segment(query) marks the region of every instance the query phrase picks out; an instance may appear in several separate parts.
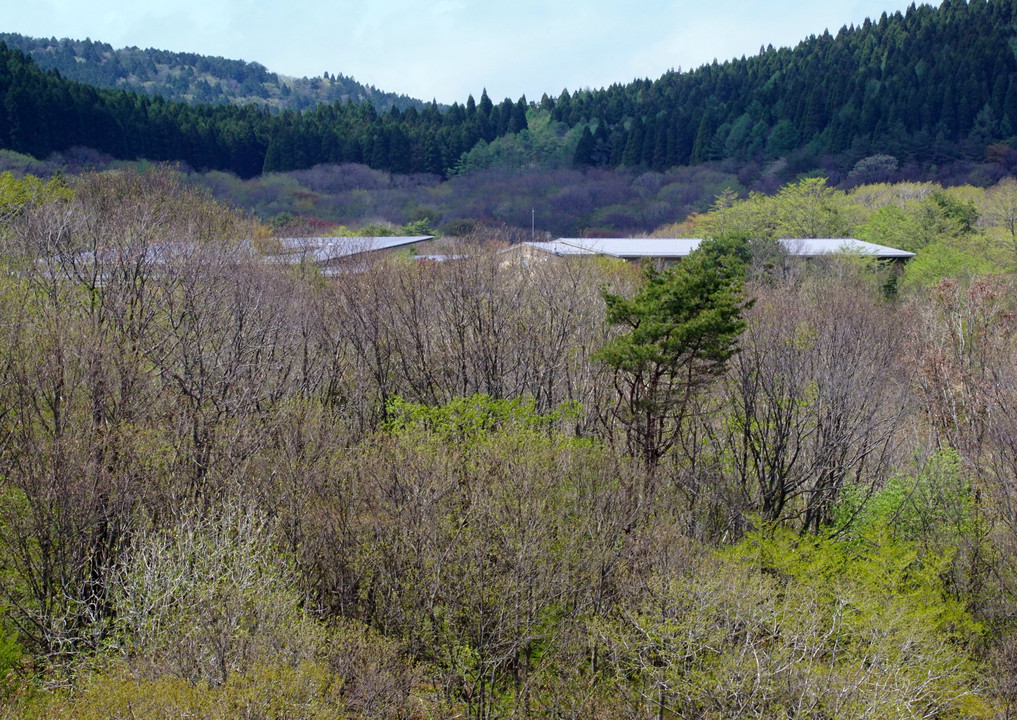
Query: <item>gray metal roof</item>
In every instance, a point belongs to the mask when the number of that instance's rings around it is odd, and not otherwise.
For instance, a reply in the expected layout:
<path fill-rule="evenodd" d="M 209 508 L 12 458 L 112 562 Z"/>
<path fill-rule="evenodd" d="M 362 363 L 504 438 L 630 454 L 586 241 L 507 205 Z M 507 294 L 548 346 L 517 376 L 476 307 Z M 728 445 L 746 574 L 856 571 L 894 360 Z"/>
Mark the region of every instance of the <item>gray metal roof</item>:
<path fill-rule="evenodd" d="M 424 255 L 418 254 L 414 256 L 414 260 L 421 262 L 433 262 L 438 263 L 459 260 L 466 258 L 468 256 L 459 254 L 454 255 L 438 254 L 432 254 Z"/>
<path fill-rule="evenodd" d="M 908 259 L 914 257 L 913 253 L 877 244 L 850 238 L 826 238 L 824 239 L 783 239 L 779 240 L 791 255 L 803 257 L 812 257 L 829 254 L 840 253 L 851 253 L 868 256 L 874 256 L 881 259 Z"/>
<path fill-rule="evenodd" d="M 556 255 L 586 255 L 597 254 L 596 251 L 562 240 L 557 240 L 553 241 L 526 241 L 521 244 Z"/>
<path fill-rule="evenodd" d="M 561 238 L 559 242 L 584 249 L 591 252 L 629 259 L 647 258 L 678 259 L 686 256 L 698 247 L 701 239 L 665 238 Z"/>
<path fill-rule="evenodd" d="M 281 252 L 276 255 L 279 259 L 295 261 L 301 259 L 306 259 L 318 264 L 327 263 L 341 258 L 355 256 L 363 253 L 404 247 L 431 240 L 434 236 L 395 236 L 391 237 L 325 237 L 303 238 L 280 238 Z"/>
<path fill-rule="evenodd" d="M 656 258 L 661 259 L 679 259 L 687 256 L 698 247 L 702 240 L 698 238 L 562 238 L 552 243 L 527 243 L 536 246 L 554 246 L 559 249 L 547 250 L 556 254 L 603 254 L 628 259 Z M 792 256 L 811 257 L 842 252 L 853 253 L 884 259 L 906 259 L 914 257 L 914 253 L 850 238 L 829 239 L 784 239 L 778 240 Z"/>
<path fill-rule="evenodd" d="M 273 263 L 290 264 L 308 260 L 318 265 L 328 265 L 340 259 L 356 256 L 366 252 L 403 247 L 434 239 L 432 236 L 380 237 L 349 238 L 345 237 L 293 238 L 278 239 L 279 248 L 267 255 L 266 260 Z M 98 263 L 133 262 L 161 265 L 185 258 L 200 249 L 200 245 L 188 242 L 155 242 L 145 245 L 105 248 L 96 253 L 84 251 L 61 257 L 54 256 L 38 259 L 39 266 L 46 266 L 50 275 L 67 271 L 59 269 L 66 264 L 84 266 L 92 266 Z M 255 244 L 249 240 L 243 240 L 228 248 L 235 258 L 256 256 Z"/>

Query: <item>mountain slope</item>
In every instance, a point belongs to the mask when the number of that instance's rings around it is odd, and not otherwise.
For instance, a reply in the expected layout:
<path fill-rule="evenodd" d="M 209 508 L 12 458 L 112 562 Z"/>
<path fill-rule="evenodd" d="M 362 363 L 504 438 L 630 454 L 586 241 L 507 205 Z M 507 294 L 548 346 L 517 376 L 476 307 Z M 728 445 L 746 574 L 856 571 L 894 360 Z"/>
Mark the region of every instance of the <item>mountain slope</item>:
<path fill-rule="evenodd" d="M 196 169 L 227 170 L 247 178 L 265 171 L 300 169 L 323 163 L 352 162 L 401 173 L 424 172 L 442 174 L 475 144 L 527 128 L 525 100 L 494 105 L 484 93 L 479 104 L 469 103 L 465 110 L 457 105 L 443 114 L 434 102 L 419 112 L 413 106 L 404 113 L 397 108 L 381 115 L 371 103 L 331 103 L 303 113 L 288 110 L 276 115 L 252 106 L 186 104 L 122 90 L 102 89 L 62 78 L 56 71 L 43 71 L 30 58 L 0 42 L 0 147 L 42 158 L 74 146 L 88 146 L 117 158 L 184 162 Z"/>
<path fill-rule="evenodd" d="M 412 107 L 423 108 L 421 101 L 363 85 L 352 78 L 327 73 L 317 78 L 292 78 L 272 73 L 259 63 L 203 55 L 133 47 L 114 49 L 110 44 L 85 40 L 32 38 L 12 33 L 0 33 L 0 41 L 25 53 L 41 68 L 56 70 L 64 77 L 103 88 L 134 90 L 180 102 L 244 105 L 250 103 L 276 110 L 287 109 L 300 110 L 331 102 L 370 102 L 383 112 L 395 107 L 404 110 Z"/>
<path fill-rule="evenodd" d="M 596 91 L 567 94 L 544 101 L 555 117 L 569 125 L 587 124 L 598 133 L 583 143 L 576 161 L 586 165 L 666 167 L 722 159 L 746 161 L 789 157 L 806 166 L 824 154 L 888 153 L 903 161 L 928 165 L 959 157 L 980 158 L 993 141 L 1012 140 L 1017 129 L 1017 3 L 1013 0 L 945 0 L 939 8 L 913 5 L 905 13 L 885 14 L 877 21 L 807 39 L 793 49 L 764 49 L 758 56 L 702 67 L 690 73 L 669 73 L 654 82 L 642 81 Z"/>
<path fill-rule="evenodd" d="M 322 163 L 359 163 L 394 172 L 449 173 L 469 150 L 528 129 L 527 113 L 544 112 L 553 122 L 560 144 L 575 143 L 574 165 L 662 170 L 670 167 L 720 161 L 790 177 L 819 169 L 828 174 L 862 167 L 881 172 L 905 166 L 913 178 L 948 163 L 1004 159 L 1008 171 L 1017 165 L 1017 0 L 945 0 L 939 8 L 911 6 L 908 11 L 808 39 L 793 49 L 764 49 L 756 56 L 598 90 L 544 97 L 538 106 L 508 99 L 496 105 L 486 96 L 443 110 L 434 104 L 381 113 L 371 104 L 330 103 L 301 112 L 285 111 L 275 115 L 249 108 L 172 103 L 119 91 L 97 90 L 49 73 L 8 48 L 0 60 L 0 145 L 38 156 L 73 145 L 89 145 L 117 157 L 184 161 L 197 168 L 230 170 L 246 177 L 264 171 L 301 169 Z M 265 68 L 244 65 L 256 80 Z M 562 154 L 540 147 L 543 156 Z M 513 154 L 491 152 L 491 159 Z"/>

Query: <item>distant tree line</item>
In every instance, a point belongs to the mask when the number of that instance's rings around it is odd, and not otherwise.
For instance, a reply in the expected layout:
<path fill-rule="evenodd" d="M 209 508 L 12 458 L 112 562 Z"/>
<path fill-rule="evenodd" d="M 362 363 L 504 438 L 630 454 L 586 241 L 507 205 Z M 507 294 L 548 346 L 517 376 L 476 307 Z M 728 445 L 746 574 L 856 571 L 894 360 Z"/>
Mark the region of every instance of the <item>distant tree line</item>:
<path fill-rule="evenodd" d="M 961 156 L 981 158 L 992 141 L 1012 138 L 1017 130 L 1017 62 L 1013 48 L 1017 4 L 1012 0 L 945 0 L 938 9 L 922 4 L 860 25 L 808 38 L 793 49 L 761 48 L 758 56 L 704 66 L 691 72 L 671 71 L 655 81 L 645 80 L 594 91 L 564 92 L 556 99 L 544 97 L 540 103 L 566 124 L 588 126 L 576 151 L 576 165 L 668 167 L 723 159 L 750 160 L 784 157 L 796 151 L 810 158 L 857 149 L 864 156 L 873 148 L 926 166 Z"/>
<path fill-rule="evenodd" d="M 118 158 L 185 162 L 196 168 L 226 170 L 247 178 L 264 172 L 304 168 L 324 162 L 361 162 L 375 168 L 403 173 L 418 172 L 444 173 L 467 150 L 477 143 L 526 128 L 526 98 L 495 105 L 484 91 L 478 104 L 470 98 L 465 107 L 455 105 L 444 114 L 434 102 L 419 113 L 415 108 L 378 113 L 370 103 L 333 103 L 301 114 L 290 110 L 276 116 L 253 106 L 189 105 L 121 90 L 104 90 L 66 80 L 57 73 L 43 71 L 23 53 L 0 44 L 0 146 L 39 157 L 77 145 L 89 146 Z"/>
<path fill-rule="evenodd" d="M 923 5 L 806 40 L 793 49 L 762 49 L 758 55 L 595 91 L 566 92 L 530 106 L 524 98 L 495 105 L 487 95 L 443 109 L 435 103 L 381 112 L 369 102 L 331 102 L 300 111 L 287 110 L 275 115 L 253 106 L 187 105 L 117 90 L 97 90 L 44 71 L 22 54 L 5 47 L 0 54 L 0 146 L 41 157 L 75 145 L 92 147 L 117 157 L 183 161 L 198 169 L 228 170 L 246 178 L 264 172 L 307 168 L 322 163 L 358 163 L 398 173 L 426 172 L 447 175 L 470 149 L 528 129 L 527 111 L 543 110 L 575 145 L 573 162 L 576 167 L 645 168 L 655 170 L 725 160 L 747 165 L 782 160 L 785 176 L 810 171 L 832 156 L 852 162 L 879 155 L 907 167 L 929 168 L 956 160 L 977 160 L 1010 155 L 1017 130 L 1017 60 L 1013 48 L 1017 0 L 946 0 L 938 9 Z M 208 71 L 250 89 L 254 100 L 272 77 L 262 66 L 213 58 L 148 51 L 120 72 L 141 73 L 163 63 L 178 63 L 175 80 L 193 101 L 193 79 Z M 84 43 L 73 55 L 107 68 L 112 63 L 107 46 Z M 335 77 L 308 83 L 336 83 Z"/>

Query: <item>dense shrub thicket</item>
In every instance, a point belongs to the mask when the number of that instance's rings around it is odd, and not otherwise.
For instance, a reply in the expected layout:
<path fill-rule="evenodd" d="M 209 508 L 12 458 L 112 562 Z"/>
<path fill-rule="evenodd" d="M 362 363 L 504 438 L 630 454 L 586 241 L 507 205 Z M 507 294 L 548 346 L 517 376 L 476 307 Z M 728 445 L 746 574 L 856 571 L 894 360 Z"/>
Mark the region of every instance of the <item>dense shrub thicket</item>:
<path fill-rule="evenodd" d="M 930 241 L 972 256 L 993 247 L 993 274 L 906 269 L 902 275 L 849 254 L 805 263 L 778 254 L 764 233 L 737 226 L 763 203 L 810 197 L 817 218 L 829 197 L 822 186 L 789 186 L 783 199 L 726 201 L 696 222 L 727 225 L 703 254 L 670 270 L 644 270 L 606 259 L 534 261 L 464 237 L 448 262 L 416 262 L 404 254 L 356 261 L 334 276 L 260 257 L 264 229 L 160 172 L 96 174 L 49 182 L 0 178 L 0 717 L 400 718 L 635 717 L 1007 718 L 1017 706 L 1015 490 L 1017 377 L 1012 238 L 987 197 L 975 197 L 969 230 Z M 963 198 L 904 186 L 870 187 L 873 205 L 918 220 Z M 693 282 L 714 287 L 694 313 Z"/>

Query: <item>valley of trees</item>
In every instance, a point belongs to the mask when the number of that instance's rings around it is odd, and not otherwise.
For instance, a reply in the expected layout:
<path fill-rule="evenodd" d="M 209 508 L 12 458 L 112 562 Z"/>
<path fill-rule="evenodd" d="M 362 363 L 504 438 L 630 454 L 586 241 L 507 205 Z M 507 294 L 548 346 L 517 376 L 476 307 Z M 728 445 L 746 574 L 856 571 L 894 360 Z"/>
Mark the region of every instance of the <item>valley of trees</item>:
<path fill-rule="evenodd" d="M 496 103 L 485 93 L 447 108 L 390 97 L 329 77 L 302 87 L 253 63 L 75 41 L 0 41 L 0 720 L 143 718 L 257 719 L 758 718 L 1017 719 L 1017 412 L 1017 0 L 947 0 L 755 56 L 610 88 Z M 522 258 L 512 244 L 530 237 L 531 217 L 542 235 L 647 233 L 705 239 L 699 251 L 672 268 L 638 267 L 608 258 Z M 439 233 L 433 260 L 404 251 L 354 258 L 334 272 L 279 261 L 277 237 Z M 805 261 L 788 255 L 778 239 L 849 236 L 918 253 L 906 266 L 883 265 L 850 253 Z"/>
<path fill-rule="evenodd" d="M 1016 377 L 1014 180 L 984 190 L 907 184 L 861 186 L 848 194 L 807 178 L 771 196 L 721 197 L 682 227 L 716 238 L 680 265 L 661 271 L 593 257 L 522 264 L 499 252 L 506 234 L 484 229 L 448 242 L 451 262 L 421 262 L 402 252 L 353 262 L 348 272 L 326 278 L 313 266 L 268 263 L 269 230 L 161 170 L 94 173 L 48 180 L 0 174 L 0 718 L 584 718 L 1013 718 L 1017 713 Z M 864 228 L 906 227 L 919 257 L 902 271 L 848 255 L 804 262 L 781 253 L 771 241 L 791 227 L 826 229 L 849 219 Z"/>

